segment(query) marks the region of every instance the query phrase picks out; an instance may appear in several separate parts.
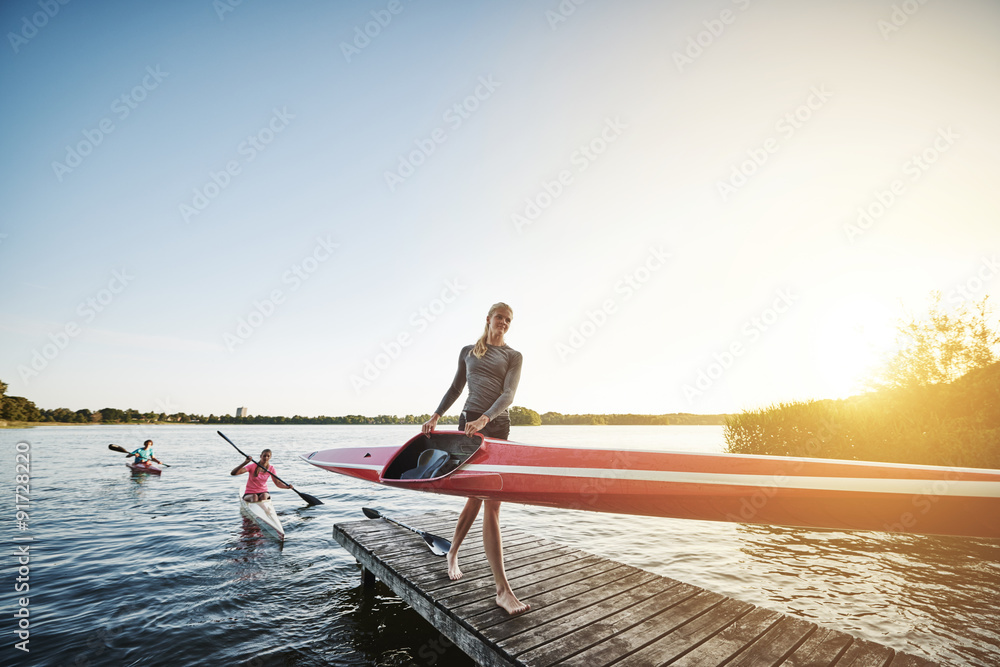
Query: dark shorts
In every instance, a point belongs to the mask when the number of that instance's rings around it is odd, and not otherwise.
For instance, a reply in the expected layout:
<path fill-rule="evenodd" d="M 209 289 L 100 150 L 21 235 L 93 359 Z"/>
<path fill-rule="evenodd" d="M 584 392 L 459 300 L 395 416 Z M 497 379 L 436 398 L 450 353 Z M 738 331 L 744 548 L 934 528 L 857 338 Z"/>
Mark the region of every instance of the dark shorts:
<path fill-rule="evenodd" d="M 490 421 L 480 432 L 485 436 L 498 439 L 506 440 L 509 436 L 510 426 L 509 416 L 505 413 Z M 482 413 L 471 412 L 463 411 L 460 416 L 458 430 L 464 430 L 467 421 L 474 421 L 480 417 Z"/>

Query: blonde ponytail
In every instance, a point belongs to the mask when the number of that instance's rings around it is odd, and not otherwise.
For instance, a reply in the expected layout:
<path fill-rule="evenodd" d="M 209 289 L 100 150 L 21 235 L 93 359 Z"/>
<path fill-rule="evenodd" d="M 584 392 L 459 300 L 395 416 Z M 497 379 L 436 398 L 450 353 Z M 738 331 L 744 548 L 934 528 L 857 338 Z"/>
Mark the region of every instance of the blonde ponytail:
<path fill-rule="evenodd" d="M 511 307 L 501 301 L 492 305 L 488 313 L 486 326 L 482 335 L 476 343 L 471 353 L 477 358 L 481 359 L 487 351 L 487 341 L 489 333 L 489 320 L 496 311 L 503 309 L 509 311 L 513 317 L 513 311 Z"/>

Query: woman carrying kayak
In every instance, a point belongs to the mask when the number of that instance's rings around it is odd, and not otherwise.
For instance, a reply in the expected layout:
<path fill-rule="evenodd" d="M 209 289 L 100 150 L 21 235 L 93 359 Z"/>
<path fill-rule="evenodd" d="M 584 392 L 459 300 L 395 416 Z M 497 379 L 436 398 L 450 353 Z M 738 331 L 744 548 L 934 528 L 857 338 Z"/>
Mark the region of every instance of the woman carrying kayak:
<path fill-rule="evenodd" d="M 243 499 L 248 502 L 258 502 L 270 499 L 267 487 L 267 482 L 277 470 L 269 463 L 272 453 L 270 449 L 264 449 L 259 456 L 260 465 L 253 462 L 251 457 L 246 456 L 245 461 L 231 471 L 231 475 L 235 476 L 248 473 L 249 477 L 244 493 Z M 287 485 L 275 477 L 274 482 L 280 489 L 293 489 L 292 485 Z"/>
<path fill-rule="evenodd" d="M 153 440 L 146 440 L 141 448 L 134 450 L 126 455 L 133 457 L 133 465 L 149 465 L 150 461 L 154 462 L 161 465 L 165 465 L 153 455 Z"/>
<path fill-rule="evenodd" d="M 495 303 L 489 311 L 484 332 L 476 344 L 463 347 L 460 354 L 457 372 L 453 382 L 433 415 L 422 426 L 422 432 L 426 434 L 434 430 L 440 418 L 461 394 L 467 383 L 469 391 L 459 422 L 459 429 L 470 435 L 477 432 L 492 438 L 507 439 L 511 427 L 507 410 L 512 403 L 519 380 L 522 364 L 522 355 L 505 344 L 504 336 L 512 321 L 512 309 L 504 303 Z M 511 588 L 504 571 L 502 539 L 499 522 L 500 501 L 487 500 L 483 524 L 483 541 L 488 561 L 496 583 L 496 603 L 510 614 L 517 614 L 528 610 L 530 606 L 518 600 Z M 449 578 L 455 581 L 463 576 L 457 561 L 459 548 L 476 518 L 483 500 L 470 497 L 459 517 L 447 559 Z"/>

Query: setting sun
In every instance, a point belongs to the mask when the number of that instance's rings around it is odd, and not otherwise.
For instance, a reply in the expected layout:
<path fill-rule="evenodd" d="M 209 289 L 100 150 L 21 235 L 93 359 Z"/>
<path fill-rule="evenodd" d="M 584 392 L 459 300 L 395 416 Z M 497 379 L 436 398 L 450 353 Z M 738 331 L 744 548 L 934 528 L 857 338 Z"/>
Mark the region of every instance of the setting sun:
<path fill-rule="evenodd" d="M 823 395 L 829 398 L 841 398 L 864 391 L 866 382 L 871 379 L 883 363 L 894 345 L 896 333 L 895 323 L 898 313 L 887 304 L 872 296 L 861 294 L 854 294 L 832 303 L 821 318 L 817 319 L 814 356 L 818 374 L 817 383 L 827 388 Z"/>

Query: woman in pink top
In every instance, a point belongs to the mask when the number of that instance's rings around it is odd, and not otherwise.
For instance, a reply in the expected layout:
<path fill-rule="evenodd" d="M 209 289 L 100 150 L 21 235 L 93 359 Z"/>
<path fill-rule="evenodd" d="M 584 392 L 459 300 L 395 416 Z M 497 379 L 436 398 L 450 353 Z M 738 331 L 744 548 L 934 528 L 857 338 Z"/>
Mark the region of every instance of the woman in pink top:
<path fill-rule="evenodd" d="M 261 453 L 259 459 L 260 465 L 253 463 L 251 457 L 247 456 L 244 462 L 231 471 L 232 476 L 249 473 L 249 478 L 245 489 L 243 498 L 248 502 L 258 502 L 270 499 L 270 495 L 267 491 L 267 482 L 276 471 L 269 463 L 272 453 L 270 449 L 264 449 Z M 287 485 L 278 479 L 274 479 L 275 484 L 281 489 L 292 489 L 292 485 Z"/>

